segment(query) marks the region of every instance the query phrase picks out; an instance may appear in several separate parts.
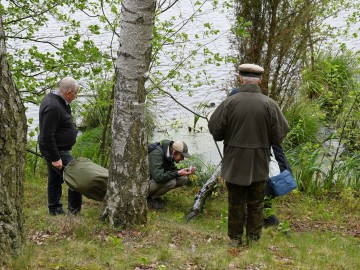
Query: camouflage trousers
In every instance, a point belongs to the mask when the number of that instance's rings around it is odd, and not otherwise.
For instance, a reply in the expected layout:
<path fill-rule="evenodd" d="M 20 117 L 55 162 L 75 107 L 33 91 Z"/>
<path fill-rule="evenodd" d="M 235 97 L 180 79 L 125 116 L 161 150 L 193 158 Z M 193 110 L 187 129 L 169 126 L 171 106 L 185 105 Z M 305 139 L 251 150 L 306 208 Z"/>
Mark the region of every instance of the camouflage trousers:
<path fill-rule="evenodd" d="M 242 186 L 226 182 L 228 193 L 228 236 L 233 240 L 237 240 L 241 243 L 245 224 L 246 226 L 246 237 L 248 241 L 260 239 L 263 225 L 264 192 L 265 190 L 265 181 L 251 183 L 251 186 Z"/>

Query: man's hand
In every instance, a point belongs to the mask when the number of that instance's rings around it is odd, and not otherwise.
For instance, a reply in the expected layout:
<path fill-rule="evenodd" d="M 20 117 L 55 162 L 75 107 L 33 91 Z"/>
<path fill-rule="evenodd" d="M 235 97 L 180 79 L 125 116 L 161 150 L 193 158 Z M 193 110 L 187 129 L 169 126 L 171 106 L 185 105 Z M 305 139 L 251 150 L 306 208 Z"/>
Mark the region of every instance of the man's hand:
<path fill-rule="evenodd" d="M 59 161 L 55 161 L 51 163 L 53 167 L 54 167 L 60 170 L 63 168 L 63 164 L 61 159 L 57 160 Z"/>
<path fill-rule="evenodd" d="M 196 170 L 195 167 L 190 167 L 192 168 L 185 168 L 178 171 L 178 175 L 181 176 L 188 176 L 195 173 Z"/>

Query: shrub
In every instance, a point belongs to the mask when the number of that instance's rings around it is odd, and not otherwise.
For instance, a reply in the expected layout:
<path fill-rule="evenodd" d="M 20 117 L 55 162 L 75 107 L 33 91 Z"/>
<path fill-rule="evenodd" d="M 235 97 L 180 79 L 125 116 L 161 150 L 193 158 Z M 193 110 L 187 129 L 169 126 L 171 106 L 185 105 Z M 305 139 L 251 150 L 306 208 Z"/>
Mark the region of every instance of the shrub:
<path fill-rule="evenodd" d="M 196 168 L 196 172 L 195 174 L 190 176 L 189 178 L 192 184 L 196 186 L 202 187 L 210 177 L 211 177 L 215 170 L 215 165 L 206 162 L 202 156 L 200 155 L 193 154 L 190 158 L 184 160 L 179 164 L 179 168 L 187 168 L 191 166 L 191 165 L 195 167 Z"/>
<path fill-rule="evenodd" d="M 318 142 L 319 138 L 319 132 L 322 125 L 323 114 L 317 104 L 306 102 L 299 102 L 290 107 L 285 114 L 289 124 L 290 130 L 284 142 L 284 145 L 286 149 L 297 147 L 305 143 L 310 142 Z"/>
<path fill-rule="evenodd" d="M 105 148 L 103 153 L 101 153 L 100 148 L 102 141 L 103 129 L 100 127 L 88 130 L 79 136 L 76 143 L 73 148 L 71 152 L 74 158 L 81 157 L 90 158 L 93 162 L 107 168 L 108 164 L 110 155 L 110 147 L 108 144 Z"/>
<path fill-rule="evenodd" d="M 350 52 L 343 49 L 335 53 L 329 52 L 319 54 L 315 62 L 314 67 L 303 70 L 302 94 L 311 100 L 317 100 L 321 107 L 326 113 L 327 119 L 335 119 L 336 117 L 341 111 L 350 89 L 349 85 L 352 85 L 354 78 L 354 73 L 358 64 L 355 56 Z"/>

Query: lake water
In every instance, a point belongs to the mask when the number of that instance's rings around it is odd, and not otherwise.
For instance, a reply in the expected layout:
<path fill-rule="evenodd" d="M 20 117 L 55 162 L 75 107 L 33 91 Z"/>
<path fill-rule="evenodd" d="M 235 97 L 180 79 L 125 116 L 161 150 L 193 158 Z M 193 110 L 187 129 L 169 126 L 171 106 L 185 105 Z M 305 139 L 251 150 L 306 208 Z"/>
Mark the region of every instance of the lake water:
<path fill-rule="evenodd" d="M 204 119 L 199 120 L 196 128 L 202 132 L 188 132 L 188 126 L 192 126 L 193 118 L 192 114 L 177 104 L 174 100 L 167 96 L 160 96 L 156 98 L 157 103 L 152 109 L 157 116 L 158 127 L 154 132 L 153 138 L 149 138 L 150 141 L 157 141 L 166 138 L 175 140 L 178 139 L 184 140 L 189 146 L 189 151 L 193 154 L 200 154 L 209 162 L 216 164 L 220 162 L 220 156 L 211 135 L 207 132 L 207 123 Z M 185 53 L 196 48 L 196 42 L 207 43 L 210 50 L 225 57 L 230 51 L 230 43 L 228 37 L 230 33 L 230 27 L 229 16 L 218 9 L 213 9 L 211 1 L 204 1 L 202 8 L 204 14 L 188 24 L 181 31 L 188 33 L 190 41 L 186 44 Z M 217 67 L 211 64 L 201 66 L 215 82 L 211 85 L 205 84 L 198 88 L 186 88 L 186 91 L 178 92 L 172 90 L 169 86 L 171 82 L 162 85 L 166 91 L 170 92 L 176 99 L 191 110 L 196 110 L 196 106 L 201 103 L 208 103 L 213 102 L 217 105 L 226 95 L 224 91 L 221 91 L 234 75 L 234 70 L 232 64 L 224 65 Z M 173 20 L 175 25 L 180 25 L 180 22 L 189 18 L 197 7 L 193 6 L 191 0 L 184 0 L 179 4 L 175 5 L 171 10 L 160 15 L 160 20 L 169 19 Z M 165 46 L 165 52 L 160 55 L 160 65 L 155 69 L 165 73 L 175 65 L 178 59 L 171 60 L 166 53 L 175 49 L 171 46 Z M 26 113 L 28 118 L 32 118 L 33 122 L 29 127 L 30 131 L 36 128 L 38 123 L 38 106 L 31 104 L 25 104 L 28 108 Z M 105 32 L 98 36 L 93 36 L 97 45 L 105 49 L 110 44 L 111 38 L 111 32 Z M 214 28 L 220 30 L 220 34 L 212 37 L 203 37 L 204 31 L 208 30 L 203 24 L 210 21 Z M 44 30 L 46 34 L 50 33 L 55 33 L 60 26 L 57 22 L 50 22 L 47 29 Z M 200 66 L 203 61 L 204 56 L 200 50 L 193 62 L 194 67 Z M 84 16 L 83 24 L 88 25 L 93 24 L 92 20 Z M 43 51 L 49 51 L 53 50 L 48 46 L 44 46 Z M 192 72 L 193 76 L 200 68 L 195 68 Z M 188 97 L 188 91 L 192 91 L 192 96 Z M 195 39 L 195 35 L 199 35 L 200 39 Z M 205 81 L 203 76 L 198 79 Z"/>
<path fill-rule="evenodd" d="M 156 141 L 166 138 L 183 140 L 188 144 L 190 153 L 202 155 L 206 161 L 217 165 L 221 159 L 216 145 L 207 129 L 207 123 L 205 119 L 200 119 L 196 126 L 197 132 L 189 131 L 189 127 L 193 126 L 194 117 L 193 114 L 177 104 L 174 100 L 167 96 L 160 96 L 156 98 L 158 104 L 152 108 L 158 118 L 158 127 L 154 132 L 154 137 L 148 140 Z M 204 1 L 202 8 L 205 14 L 188 24 L 181 30 L 189 34 L 190 41 L 186 44 L 184 51 L 187 52 L 196 48 L 196 42 L 208 43 L 209 49 L 223 57 L 232 53 L 231 48 L 231 44 L 229 40 L 231 15 L 218 9 L 213 9 L 211 1 Z M 211 64 L 202 65 L 205 56 L 199 51 L 193 63 L 195 67 L 200 67 L 216 81 L 212 84 L 204 84 L 198 88 L 190 88 L 186 91 L 176 92 L 170 87 L 171 81 L 163 85 L 164 89 L 169 92 L 180 102 L 185 106 L 194 111 L 200 103 L 208 104 L 212 102 L 217 106 L 226 96 L 224 89 L 229 89 L 232 81 L 235 77 L 234 67 L 230 64 L 225 64 L 218 66 Z M 197 7 L 193 6 L 191 0 L 183 0 L 168 11 L 160 16 L 161 20 L 174 18 L 175 25 L 189 18 L 193 12 Z M 161 65 L 155 68 L 165 73 L 172 68 L 176 63 L 177 59 L 172 60 L 166 53 L 175 49 L 171 46 L 166 46 L 160 57 L 160 61 Z M 28 108 L 27 113 L 27 118 L 33 118 L 33 124 L 29 125 L 31 131 L 37 126 L 38 120 L 38 106 L 31 104 L 25 104 Z M 111 32 L 105 32 L 98 36 L 94 36 L 96 43 L 104 49 L 110 44 L 111 38 Z M 204 31 L 208 30 L 203 24 L 209 22 L 221 32 L 217 35 L 212 37 L 203 37 Z M 343 40 L 352 50 L 360 50 L 359 40 Z M 50 32 L 54 33 L 60 27 L 55 21 L 53 24 L 49 23 Z M 210 107 L 200 114 L 205 115 L 210 113 L 215 107 Z M 92 24 L 91 19 L 84 17 L 83 23 L 86 25 Z M 343 24 L 340 17 L 333 21 L 339 25 Z M 51 50 L 51 48 L 45 46 L 43 50 Z M 217 144 L 222 150 L 222 142 Z M 196 35 L 202 37 L 200 40 L 195 38 Z M 187 91 L 193 92 L 190 98 Z M 358 26 L 353 26 L 354 32 Z M 193 75 L 199 70 L 195 69 Z M 201 76 L 199 80 L 205 80 Z"/>

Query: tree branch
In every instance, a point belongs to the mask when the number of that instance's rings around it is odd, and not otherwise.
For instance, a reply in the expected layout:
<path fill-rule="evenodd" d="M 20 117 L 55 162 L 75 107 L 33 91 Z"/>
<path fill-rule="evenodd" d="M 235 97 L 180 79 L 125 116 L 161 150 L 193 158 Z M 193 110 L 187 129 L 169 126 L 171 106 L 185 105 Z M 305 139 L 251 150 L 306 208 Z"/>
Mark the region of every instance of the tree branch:
<path fill-rule="evenodd" d="M 175 70 L 179 69 L 183 63 L 184 63 L 194 54 L 190 53 L 189 55 L 180 61 L 174 69 Z M 208 42 L 197 48 L 196 51 L 198 51 L 207 45 L 213 42 L 218 39 L 223 35 L 226 33 L 224 33 L 220 35 Z M 160 82 L 159 84 L 163 82 L 164 80 L 165 82 L 166 77 L 164 77 Z M 152 67 L 153 66 L 150 66 L 150 70 Z M 149 90 L 148 94 L 150 92 Z"/>
<path fill-rule="evenodd" d="M 37 21 L 36 18 L 45 13 L 53 9 L 59 5 L 60 4 L 55 4 L 55 5 L 49 8 L 38 13 L 30 9 L 34 14 L 30 15 L 10 21 L 6 21 L 2 24 L 7 25 L 9 25 L 14 24 L 23 20 L 29 19 L 30 18 L 34 18 L 35 21 Z M 13 1 L 9 1 L 11 2 L 16 6 L 20 8 L 24 8 L 23 7 L 18 5 Z"/>
<path fill-rule="evenodd" d="M 172 33 L 169 37 L 170 38 L 177 34 L 180 30 L 186 26 L 188 22 L 192 20 L 195 15 L 203 6 L 207 1 L 207 0 L 200 5 L 200 6 L 189 18 L 184 21 L 182 21 L 182 23 L 181 27 Z M 166 43 L 166 41 L 164 41 L 159 48 L 162 48 Z M 159 50 L 153 54 L 152 58 L 153 60 L 156 54 Z M 180 24 L 179 22 L 174 28 L 178 27 Z"/>
<path fill-rule="evenodd" d="M 60 50 L 60 48 L 56 45 L 55 44 L 55 43 L 48 41 L 44 41 L 37 39 L 30 38 L 26 37 L 16 36 L 5 36 L 5 38 L 17 39 L 22 40 L 27 40 L 32 41 L 38 43 L 48 44 L 52 46 L 58 50 Z"/>
<path fill-rule="evenodd" d="M 104 5 L 103 0 L 101 0 L 101 9 L 104 16 L 108 24 L 113 31 L 114 34 L 119 38 L 120 38 L 120 35 L 117 33 L 115 28 L 108 19 L 105 13 L 104 9 Z"/>
<path fill-rule="evenodd" d="M 149 79 L 153 84 L 158 89 L 166 94 L 178 104 L 182 107 L 190 112 L 195 115 L 206 120 L 208 122 L 209 122 L 208 118 L 197 113 L 187 107 L 181 103 L 172 95 L 168 92 L 160 88 L 160 86 L 154 82 L 150 77 Z M 216 141 L 214 140 L 216 147 L 221 158 L 221 159 L 223 158 L 220 150 Z"/>
<path fill-rule="evenodd" d="M 175 5 L 178 1 L 179 3 L 179 0 L 175 0 L 174 2 L 169 4 L 165 9 L 158 11 L 160 12 L 156 14 L 156 16 L 161 14 L 165 12 Z M 164 5 L 166 1 L 163 1 L 163 3 L 159 5 L 160 8 Z"/>

